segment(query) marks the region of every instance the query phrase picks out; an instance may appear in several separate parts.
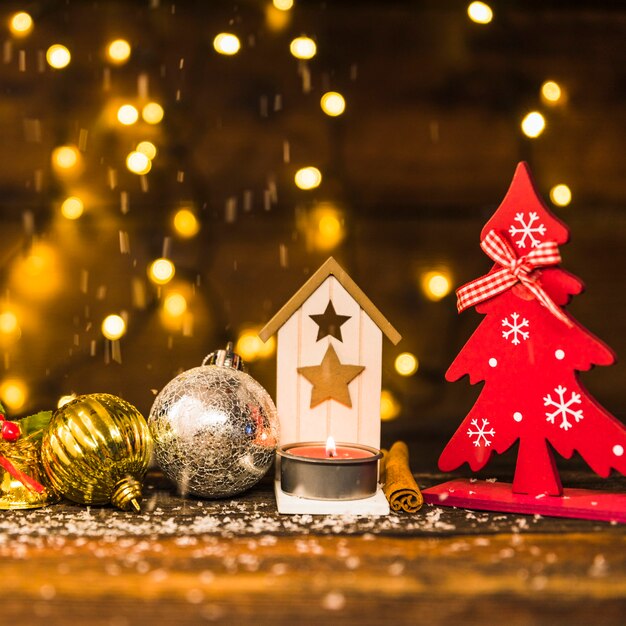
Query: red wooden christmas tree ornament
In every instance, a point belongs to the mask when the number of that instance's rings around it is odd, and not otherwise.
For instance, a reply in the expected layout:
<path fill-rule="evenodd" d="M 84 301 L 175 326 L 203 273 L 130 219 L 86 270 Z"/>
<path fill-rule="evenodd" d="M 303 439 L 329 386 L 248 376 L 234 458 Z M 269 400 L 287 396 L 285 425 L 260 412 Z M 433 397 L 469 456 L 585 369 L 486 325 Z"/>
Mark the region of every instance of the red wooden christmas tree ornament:
<path fill-rule="evenodd" d="M 457 290 L 459 312 L 473 305 L 485 317 L 446 372 L 446 379 L 453 382 L 468 374 L 471 384 L 484 381 L 480 396 L 439 457 L 439 468 L 448 472 L 467 462 L 474 471 L 484 468 L 494 451 L 501 454 L 520 441 L 513 485 L 481 481 L 457 480 L 423 491 L 426 502 L 471 508 L 611 520 L 626 521 L 626 494 L 562 488 L 552 450 L 569 459 L 576 451 L 595 472 L 605 478 L 614 469 L 626 475 L 626 427 L 593 399 L 578 380 L 578 372 L 588 370 L 595 365 L 611 365 L 615 360 L 614 352 L 562 310 L 572 296 L 582 292 L 582 281 L 560 268 L 559 245 L 566 243 L 570 237 L 566 226 L 549 211 L 535 189 L 527 164 L 519 163 L 505 199 L 481 232 L 481 247 L 495 263 L 490 273 Z"/>

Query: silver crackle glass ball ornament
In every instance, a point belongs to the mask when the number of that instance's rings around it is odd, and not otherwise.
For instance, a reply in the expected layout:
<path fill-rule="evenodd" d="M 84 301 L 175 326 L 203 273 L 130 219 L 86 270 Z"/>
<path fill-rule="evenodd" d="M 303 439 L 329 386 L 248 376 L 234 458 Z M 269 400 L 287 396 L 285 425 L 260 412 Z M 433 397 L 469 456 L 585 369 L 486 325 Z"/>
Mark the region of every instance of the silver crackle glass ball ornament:
<path fill-rule="evenodd" d="M 272 464 L 278 439 L 279 422 L 275 406 L 266 390 L 243 370 L 243 364 L 239 356 L 234 354 L 230 342 L 225 350 L 219 350 L 209 355 L 201 366 L 183 372 L 167 384 L 157 396 L 151 410 L 148 422 L 154 440 L 156 460 L 166 476 L 176 484 L 180 493 L 213 498 L 232 496 L 250 488 L 264 476 Z"/>

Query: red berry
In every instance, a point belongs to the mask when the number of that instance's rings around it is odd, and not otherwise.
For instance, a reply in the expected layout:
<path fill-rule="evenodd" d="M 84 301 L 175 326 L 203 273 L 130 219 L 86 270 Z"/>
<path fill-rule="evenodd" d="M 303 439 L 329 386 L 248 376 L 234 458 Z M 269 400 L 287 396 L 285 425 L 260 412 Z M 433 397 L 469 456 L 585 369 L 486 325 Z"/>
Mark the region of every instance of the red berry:
<path fill-rule="evenodd" d="M 21 435 L 21 431 L 20 427 L 17 423 L 8 421 L 2 421 L 2 438 L 7 441 L 16 441 Z"/>
<path fill-rule="evenodd" d="M 4 421 L 5 419 L 5 415 L 1 413 L 0 414 L 0 421 Z"/>

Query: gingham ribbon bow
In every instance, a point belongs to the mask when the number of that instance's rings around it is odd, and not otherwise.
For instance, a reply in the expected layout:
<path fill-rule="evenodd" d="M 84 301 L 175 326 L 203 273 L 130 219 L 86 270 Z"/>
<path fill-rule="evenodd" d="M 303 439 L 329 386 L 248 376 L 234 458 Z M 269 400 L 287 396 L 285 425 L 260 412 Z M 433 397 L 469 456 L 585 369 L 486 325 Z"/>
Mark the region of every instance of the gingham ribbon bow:
<path fill-rule="evenodd" d="M 511 245 L 494 230 L 491 230 L 480 244 L 483 251 L 503 268 L 468 283 L 457 290 L 457 308 L 459 312 L 491 298 L 505 291 L 519 282 L 529 290 L 536 298 L 544 306 L 557 318 L 570 327 L 574 326 L 570 320 L 556 303 L 548 295 L 532 272 L 539 267 L 560 264 L 561 258 L 557 243 L 549 241 L 541 243 L 524 256 L 518 257 Z"/>

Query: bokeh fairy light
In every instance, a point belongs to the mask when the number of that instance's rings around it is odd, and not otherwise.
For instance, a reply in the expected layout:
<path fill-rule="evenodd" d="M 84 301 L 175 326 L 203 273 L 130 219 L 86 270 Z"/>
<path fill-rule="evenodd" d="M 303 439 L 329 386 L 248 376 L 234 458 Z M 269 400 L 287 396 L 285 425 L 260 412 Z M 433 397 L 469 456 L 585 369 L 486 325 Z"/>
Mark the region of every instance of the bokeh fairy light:
<path fill-rule="evenodd" d="M 19 37 L 25 37 L 32 31 L 34 23 L 30 14 L 26 12 L 22 11 L 15 14 L 10 19 L 9 26 L 13 35 Z"/>
<path fill-rule="evenodd" d="M 541 97 L 544 102 L 549 105 L 555 105 L 559 103 L 563 98 L 563 90 L 557 82 L 552 80 L 549 80 L 544 82 L 541 86 Z"/>
<path fill-rule="evenodd" d="M 274 7 L 279 10 L 283 11 L 287 11 L 293 8 L 294 4 L 294 0 L 272 0 L 273 4 Z"/>
<path fill-rule="evenodd" d="M 322 97 L 320 103 L 322 109 L 328 116 L 335 117 L 344 113 L 346 106 L 345 98 L 338 92 L 330 91 L 332 92 L 326 92 Z"/>
<path fill-rule="evenodd" d="M 474 1 L 469 4 L 467 11 L 469 18 L 474 22 L 480 24 L 489 24 L 493 18 L 493 11 L 490 6 L 486 3 L 478 1 Z"/>
<path fill-rule="evenodd" d="M 544 132 L 546 125 L 545 117 L 539 111 L 533 111 L 525 115 L 521 123 L 522 132 L 529 138 L 537 138 Z"/>
<path fill-rule="evenodd" d="M 307 60 L 313 58 L 317 52 L 317 46 L 314 40 L 309 37 L 301 36 L 292 40 L 290 44 L 290 50 L 292 55 L 298 59 Z"/>
<path fill-rule="evenodd" d="M 157 148 L 152 142 L 148 141 L 143 141 L 136 145 L 136 151 L 143 154 L 151 161 L 156 157 L 157 153 Z"/>
<path fill-rule="evenodd" d="M 175 265 L 168 259 L 160 258 L 153 261 L 149 266 L 148 273 L 150 280 L 157 285 L 164 285 L 171 281 L 175 274 Z"/>
<path fill-rule="evenodd" d="M 556 185 L 550 189 L 550 198 L 553 203 L 558 206 L 564 207 L 570 204 L 572 199 L 572 194 L 570 189 L 568 185 L 562 183 Z"/>
<path fill-rule="evenodd" d="M 160 123 L 163 119 L 164 115 L 164 109 L 159 103 L 155 102 L 148 102 L 142 109 L 142 117 L 145 122 L 152 125 Z"/>
<path fill-rule="evenodd" d="M 80 167 L 82 158 L 77 148 L 71 145 L 65 145 L 54 148 L 51 157 L 53 167 L 58 174 L 67 175 L 74 173 Z"/>
<path fill-rule="evenodd" d="M 115 314 L 111 314 L 106 316 L 102 323 L 102 333 L 108 340 L 116 340 L 122 337 L 126 332 L 126 321 L 119 315 Z"/>
<path fill-rule="evenodd" d="M 237 54 L 239 52 L 241 45 L 239 38 L 235 35 L 231 33 L 220 33 L 215 38 L 213 42 L 214 49 L 219 53 L 223 55 L 230 56 Z"/>
<path fill-rule="evenodd" d="M 27 400 L 28 394 L 28 390 L 23 380 L 16 378 L 8 378 L 0 382 L 0 398 L 5 406 L 12 411 L 17 411 L 21 410 Z"/>
<path fill-rule="evenodd" d="M 196 216 L 193 211 L 187 208 L 180 208 L 175 214 L 172 221 L 175 230 L 178 235 L 184 238 L 190 238 L 195 236 L 200 230 L 200 224 Z"/>
<path fill-rule="evenodd" d="M 11 334 L 17 330 L 18 326 L 18 322 L 17 317 L 14 312 L 4 310 L 0 315 L 0 333 L 7 335 Z"/>
<path fill-rule="evenodd" d="M 394 364 L 397 373 L 405 377 L 411 376 L 417 372 L 419 364 L 416 356 L 409 352 L 403 352 L 396 357 Z"/>
<path fill-rule="evenodd" d="M 79 197 L 71 196 L 66 198 L 61 205 L 61 212 L 64 217 L 70 220 L 75 220 L 79 218 L 83 214 L 84 210 L 84 205 L 82 201 Z"/>
<path fill-rule="evenodd" d="M 313 166 L 308 166 L 298 170 L 295 174 L 294 180 L 297 187 L 303 190 L 310 190 L 320 186 L 322 179 L 322 175 L 319 169 Z"/>
<path fill-rule="evenodd" d="M 127 126 L 135 124 L 139 118 L 139 113 L 133 105 L 130 104 L 126 104 L 121 106 L 118 110 L 117 114 L 117 118 L 120 123 Z"/>
<path fill-rule="evenodd" d="M 121 65 L 129 60 L 131 53 L 131 47 L 128 41 L 121 39 L 116 39 L 109 44 L 107 48 L 107 55 L 110 61 L 116 64 Z"/>
<path fill-rule="evenodd" d="M 152 169 L 152 162 L 148 155 L 141 151 L 135 150 L 128 154 L 126 160 L 126 166 L 128 170 L 136 174 L 141 175 L 147 174 Z"/>
<path fill-rule="evenodd" d="M 46 56 L 46 60 L 51 67 L 55 69 L 62 69 L 68 66 L 71 60 L 71 54 L 68 48 L 61 44 L 54 44 L 47 49 Z"/>

